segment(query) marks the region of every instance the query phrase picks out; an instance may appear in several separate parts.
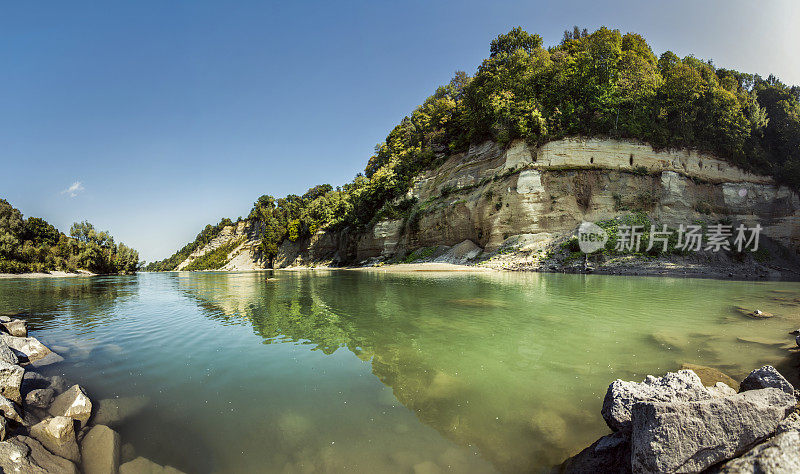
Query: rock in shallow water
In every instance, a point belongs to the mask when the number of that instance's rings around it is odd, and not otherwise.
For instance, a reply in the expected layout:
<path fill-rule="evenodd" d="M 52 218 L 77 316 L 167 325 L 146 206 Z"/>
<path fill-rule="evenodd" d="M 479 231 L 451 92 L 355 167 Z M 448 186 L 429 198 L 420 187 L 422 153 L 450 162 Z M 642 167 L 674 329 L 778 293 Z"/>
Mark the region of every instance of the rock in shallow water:
<path fill-rule="evenodd" d="M 25 321 L 16 319 L 9 321 L 0 323 L 4 330 L 13 336 L 18 337 L 27 337 L 27 325 Z"/>
<path fill-rule="evenodd" d="M 118 472 L 119 467 L 120 449 L 120 437 L 118 433 L 104 425 L 96 425 L 88 432 L 81 442 L 82 462 L 82 469 L 85 474 L 105 474 Z"/>
<path fill-rule="evenodd" d="M 719 370 L 711 367 L 687 363 L 681 364 L 681 370 L 690 370 L 696 373 L 705 387 L 711 387 L 720 381 L 737 391 L 739 390 L 739 383 L 731 377 L 725 374 Z"/>
<path fill-rule="evenodd" d="M 758 442 L 774 433 L 779 424 L 794 407 L 796 403 L 795 397 L 775 388 L 757 389 L 726 397 L 716 397 L 704 400 L 664 402 L 652 401 L 635 403 L 632 410 L 631 460 L 633 472 L 697 472 L 742 453 Z"/>
<path fill-rule="evenodd" d="M 50 388 L 43 388 L 41 389 L 35 389 L 30 391 L 25 397 L 25 405 L 28 407 L 47 409 L 52 402 L 56 392 Z"/>
<path fill-rule="evenodd" d="M 119 469 L 119 474 L 183 474 L 182 472 L 170 466 L 162 466 L 142 457 L 138 457 L 132 461 L 122 464 Z"/>
<path fill-rule="evenodd" d="M 630 452 L 630 441 L 628 433 L 620 431 L 603 437 L 587 448 L 563 463 L 560 471 L 567 474 L 593 474 L 616 473 L 631 473 Z"/>
<path fill-rule="evenodd" d="M 610 385 L 604 399 L 601 414 L 610 428 L 615 431 L 626 431 L 631 429 L 631 409 L 635 403 L 643 401 L 680 401 L 701 400 L 711 398 L 715 395 L 708 391 L 697 374 L 689 370 L 682 370 L 675 373 L 669 373 L 662 377 L 656 377 L 648 375 L 644 381 L 640 383 L 617 380 Z"/>
<path fill-rule="evenodd" d="M 16 352 L 18 357 L 22 356 L 21 360 L 24 362 L 33 362 L 45 358 L 48 354 L 53 353 L 48 348 L 35 338 L 31 337 L 16 337 L 5 334 L 0 335 L 0 337 L 8 346 Z"/>
<path fill-rule="evenodd" d="M 794 388 L 773 366 L 764 366 L 751 372 L 742 382 L 740 386 L 740 391 L 756 390 L 766 388 L 776 388 L 792 395 L 794 394 Z"/>
<path fill-rule="evenodd" d="M 77 463 L 81 459 L 74 429 L 74 423 L 73 419 L 66 417 L 55 417 L 44 420 L 33 426 L 30 430 L 31 437 L 37 440 L 52 453 Z"/>
<path fill-rule="evenodd" d="M 126 397 L 111 399 L 104 399 L 99 401 L 96 413 L 93 420 L 93 424 L 98 424 L 112 426 L 138 413 L 147 406 L 148 398 L 143 396 L 138 396 L 134 397 Z"/>
<path fill-rule="evenodd" d="M 88 421 L 91 415 L 92 407 L 92 402 L 80 386 L 76 384 L 55 398 L 49 409 L 49 413 L 54 416 L 64 416 L 69 417 L 80 422 L 83 427 Z"/>

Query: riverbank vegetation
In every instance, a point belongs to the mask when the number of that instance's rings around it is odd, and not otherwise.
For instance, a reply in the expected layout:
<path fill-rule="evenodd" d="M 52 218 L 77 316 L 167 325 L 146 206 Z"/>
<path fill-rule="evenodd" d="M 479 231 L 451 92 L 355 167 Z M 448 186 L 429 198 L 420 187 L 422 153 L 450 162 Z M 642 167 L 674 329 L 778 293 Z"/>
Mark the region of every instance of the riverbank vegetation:
<path fill-rule="evenodd" d="M 87 270 L 94 273 L 135 273 L 139 267 L 139 257 L 137 251 L 120 243 L 116 243 L 110 233 L 96 230 L 93 225 L 87 222 L 73 223 L 69 237 L 43 219 L 35 217 L 24 219 L 22 213 L 4 199 L 0 199 L 0 273 L 46 272 L 52 270 L 60 270 L 72 272 L 79 270 Z"/>
<path fill-rule="evenodd" d="M 461 71 L 399 123 L 376 148 L 363 173 L 341 187 L 319 185 L 302 196 L 292 195 L 279 199 L 266 195 L 257 200 L 248 218 L 260 231 L 262 256 L 271 262 L 282 240 L 294 240 L 314 234 L 318 229 L 364 229 L 383 216 L 408 219 L 418 215 L 420 204 L 405 198 L 415 176 L 442 163 L 449 155 L 467 150 L 469 146 L 489 139 L 505 145 L 516 139 L 525 139 L 531 146 L 570 136 L 593 136 L 641 140 L 657 148 L 692 148 L 712 153 L 746 170 L 773 176 L 778 182 L 800 188 L 800 86 L 787 86 L 771 75 L 767 78 L 715 66 L 712 62 L 689 56 L 681 58 L 669 50 L 657 57 L 641 35 L 602 28 L 592 33 L 576 28 L 565 32 L 560 44 L 544 48 L 541 36 L 515 28 L 491 41 L 490 53 L 472 77 Z M 172 269 L 197 247 L 197 240 L 153 269 Z"/>

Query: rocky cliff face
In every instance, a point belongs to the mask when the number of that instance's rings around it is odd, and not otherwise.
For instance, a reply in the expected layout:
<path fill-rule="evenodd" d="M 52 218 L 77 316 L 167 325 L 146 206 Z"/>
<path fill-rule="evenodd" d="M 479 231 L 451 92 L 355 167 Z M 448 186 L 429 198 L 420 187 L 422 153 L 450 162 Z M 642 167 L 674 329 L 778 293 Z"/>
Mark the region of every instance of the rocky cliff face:
<path fill-rule="evenodd" d="M 709 222 L 728 221 L 763 226 L 762 234 L 796 253 L 800 248 L 800 197 L 790 189 L 776 184 L 770 177 L 748 173 L 714 156 L 687 150 L 655 150 L 646 144 L 617 140 L 572 138 L 551 142 L 533 149 L 520 140 L 505 148 L 488 141 L 451 157 L 441 167 L 419 175 L 408 195 L 417 199 L 419 210 L 407 219 L 380 221 L 367 232 L 320 232 L 308 239 L 282 244 L 276 267 L 322 263 L 360 263 L 365 261 L 402 257 L 417 249 L 454 245 L 469 239 L 489 253 L 516 243 L 543 248 L 562 236 L 572 233 L 581 222 L 605 220 L 635 209 L 644 211 L 655 220 L 673 226 L 702 220 Z M 212 250 L 230 239 L 248 235 L 248 240 L 237 249 L 224 269 L 260 268 L 255 251 L 258 235 L 242 223 L 239 228 L 228 227 L 213 241 L 190 258 Z"/>

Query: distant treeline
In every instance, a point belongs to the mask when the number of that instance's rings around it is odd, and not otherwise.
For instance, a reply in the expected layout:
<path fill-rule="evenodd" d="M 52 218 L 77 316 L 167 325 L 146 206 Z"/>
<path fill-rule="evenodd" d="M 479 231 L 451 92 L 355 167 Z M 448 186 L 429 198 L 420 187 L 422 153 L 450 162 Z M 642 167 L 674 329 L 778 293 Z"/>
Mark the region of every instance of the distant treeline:
<path fill-rule="evenodd" d="M 0 273 L 46 272 L 52 270 L 72 271 L 87 270 L 96 273 L 133 273 L 137 271 L 139 264 L 137 251 L 121 243 L 117 244 L 107 232 L 98 231 L 88 222 L 74 223 L 70 230 L 70 236 L 65 235 L 43 219 L 35 217 L 24 219 L 22 213 L 11 205 L 4 199 L 0 199 Z"/>
<path fill-rule="evenodd" d="M 459 72 L 395 127 L 383 143 L 378 144 L 364 171 L 351 182 L 335 189 L 327 184 L 312 188 L 303 196 L 291 195 L 278 200 L 266 194 L 257 200 L 248 218 L 262 230 L 261 252 L 267 261 L 275 257 L 280 242 L 311 235 L 318 229 L 363 229 L 382 217 L 418 219 L 422 210 L 419 203 L 404 198 L 416 174 L 439 165 L 449 155 L 467 150 L 469 146 L 489 139 L 505 145 L 518 138 L 534 145 L 569 136 L 594 136 L 642 140 L 657 148 L 692 148 L 713 153 L 744 169 L 773 176 L 779 182 L 796 188 L 800 187 L 800 87 L 784 85 L 772 75 L 767 78 L 722 68 L 689 55 L 682 59 L 669 50 L 657 57 L 641 35 L 602 28 L 592 33 L 576 28 L 565 32 L 560 44 L 544 49 L 541 36 L 515 28 L 491 41 L 489 58 L 485 59 L 474 76 Z M 197 240 L 155 267 L 171 270 L 190 249 L 203 245 L 200 233 Z"/>

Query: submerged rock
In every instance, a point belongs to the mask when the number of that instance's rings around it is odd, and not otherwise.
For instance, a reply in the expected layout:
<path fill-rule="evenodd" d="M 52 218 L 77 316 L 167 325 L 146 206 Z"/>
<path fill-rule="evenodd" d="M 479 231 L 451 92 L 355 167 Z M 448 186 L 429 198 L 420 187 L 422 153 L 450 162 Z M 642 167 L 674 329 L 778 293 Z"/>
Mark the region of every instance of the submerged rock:
<path fill-rule="evenodd" d="M 734 379 L 717 369 L 710 367 L 687 363 L 681 364 L 681 370 L 690 370 L 697 374 L 704 386 L 709 387 L 715 386 L 718 382 L 722 382 L 737 391 L 739 390 L 739 383 Z"/>
<path fill-rule="evenodd" d="M 791 395 L 794 395 L 794 388 L 773 366 L 764 366 L 751 372 L 742 382 L 740 386 L 740 391 L 754 390 L 772 387 L 783 391 Z"/>
<path fill-rule="evenodd" d="M 35 389 L 30 391 L 25 397 L 25 405 L 29 407 L 47 409 L 53 401 L 56 392 L 51 388 L 43 388 L 41 389 Z"/>
<path fill-rule="evenodd" d="M 162 466 L 142 457 L 138 457 L 132 461 L 122 464 L 119 468 L 119 474 L 183 474 L 182 472 L 170 466 Z"/>
<path fill-rule="evenodd" d="M 37 440 L 52 453 L 77 463 L 81 458 L 74 429 L 74 422 L 71 418 L 65 417 L 55 417 L 44 420 L 33 426 L 30 430 L 31 437 Z"/>
<path fill-rule="evenodd" d="M 55 398 L 49 409 L 49 413 L 54 416 L 64 416 L 69 417 L 80 422 L 81 426 L 85 426 L 91 416 L 92 408 L 92 402 L 80 386 L 76 384 Z"/>
<path fill-rule="evenodd" d="M 701 400 L 711 398 L 715 395 L 708 391 L 697 374 L 689 370 L 681 370 L 675 373 L 669 373 L 662 377 L 656 377 L 649 375 L 641 383 L 616 380 L 609 387 L 603 402 L 601 413 L 609 427 L 615 431 L 631 429 L 631 409 L 635 403 L 645 401 L 680 401 Z"/>
<path fill-rule="evenodd" d="M 148 401 L 147 397 L 140 396 L 136 397 L 127 397 L 111 399 L 104 399 L 99 401 L 97 410 L 92 423 L 103 425 L 111 426 L 122 421 L 127 418 L 136 414 L 146 407 Z"/>
<path fill-rule="evenodd" d="M 775 388 L 766 388 L 724 397 L 716 397 L 703 400 L 666 402 L 650 401 L 635 403 L 632 412 L 631 457 L 632 469 L 636 472 L 698 472 L 742 453 L 755 443 L 771 435 L 796 404 L 794 396 Z"/>
<path fill-rule="evenodd" d="M 561 472 L 569 474 L 631 473 L 630 452 L 630 439 L 628 434 L 619 431 L 603 437 L 576 455 L 566 460 L 561 467 Z"/>
<path fill-rule="evenodd" d="M 7 332 L 11 335 L 17 337 L 27 337 L 27 325 L 25 321 L 17 319 L 6 322 L 0 322 L 0 326 Z"/>
<path fill-rule="evenodd" d="M 0 361 L 0 394 L 8 399 L 21 404 L 22 402 L 21 387 L 25 371 L 22 367 L 2 361 Z"/>
<path fill-rule="evenodd" d="M 120 447 L 120 435 L 105 425 L 95 425 L 86 435 L 81 442 L 82 462 L 82 469 L 85 474 L 101 474 L 116 473 L 119 469 Z M 137 471 L 140 473 L 148 471 Z"/>

